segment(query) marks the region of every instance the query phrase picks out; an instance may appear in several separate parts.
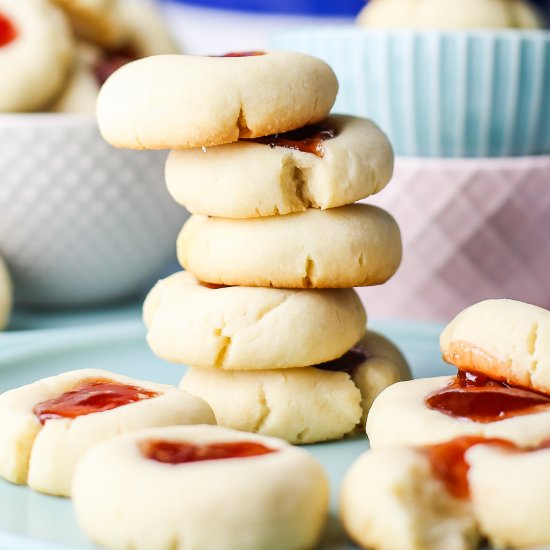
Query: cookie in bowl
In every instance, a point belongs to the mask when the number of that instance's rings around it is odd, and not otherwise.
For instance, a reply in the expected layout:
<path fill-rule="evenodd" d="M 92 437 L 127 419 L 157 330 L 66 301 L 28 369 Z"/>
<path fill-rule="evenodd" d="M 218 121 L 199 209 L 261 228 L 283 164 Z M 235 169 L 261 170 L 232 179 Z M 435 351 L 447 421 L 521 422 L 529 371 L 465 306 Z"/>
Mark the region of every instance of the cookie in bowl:
<path fill-rule="evenodd" d="M 2 84 L 0 88 L 0 113 L 25 112 L 47 108 L 48 104 L 59 94 L 68 79 L 74 56 L 74 41 L 72 31 L 63 12 L 48 0 L 0 0 L 0 74 L 2 74 Z"/>
<path fill-rule="evenodd" d="M 40 492 L 62 496 L 70 496 L 72 478 L 76 465 L 88 449 L 100 441 L 117 434 L 147 427 L 188 424 L 215 424 L 215 418 L 211 409 L 203 400 L 171 386 L 138 380 L 98 369 L 82 369 L 63 373 L 0 394 L 0 475 L 10 482 L 27 485 Z"/>

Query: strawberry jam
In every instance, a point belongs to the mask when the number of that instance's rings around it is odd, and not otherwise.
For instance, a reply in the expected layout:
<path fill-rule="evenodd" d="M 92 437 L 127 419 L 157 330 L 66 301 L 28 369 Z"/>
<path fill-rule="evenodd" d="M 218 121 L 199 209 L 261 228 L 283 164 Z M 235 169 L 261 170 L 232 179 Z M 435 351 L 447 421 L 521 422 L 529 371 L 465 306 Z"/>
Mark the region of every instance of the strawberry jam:
<path fill-rule="evenodd" d="M 297 150 L 302 152 L 314 154 L 319 157 L 324 157 L 324 142 L 335 137 L 336 133 L 334 128 L 327 127 L 320 124 L 308 126 L 284 133 L 276 134 L 269 136 L 255 138 L 247 140 L 267 145 L 271 147 L 282 147 Z"/>
<path fill-rule="evenodd" d="M 16 39 L 18 34 L 17 30 L 11 20 L 1 13 L 0 14 L 0 47 L 7 45 Z"/>
<path fill-rule="evenodd" d="M 107 379 L 87 379 L 79 382 L 71 389 L 51 399 L 41 402 L 34 407 L 33 411 L 42 424 L 51 419 L 68 418 L 75 418 L 81 416 L 110 410 L 146 399 L 158 396 L 157 392 Z"/>
<path fill-rule="evenodd" d="M 200 280 L 200 285 L 207 288 L 211 289 L 215 289 L 228 288 L 229 285 L 227 285 L 212 283 L 201 281 Z"/>
<path fill-rule="evenodd" d="M 546 440 L 535 446 L 522 448 L 510 441 L 497 438 L 486 438 L 478 436 L 463 436 L 443 443 L 420 447 L 419 450 L 429 459 L 432 470 L 435 476 L 442 481 L 450 494 L 457 498 L 465 499 L 469 497 L 470 491 L 467 477 L 469 465 L 465 457 L 468 450 L 477 444 L 486 444 L 496 446 L 511 452 L 520 453 L 527 453 L 550 449 L 550 440 Z"/>
<path fill-rule="evenodd" d="M 484 423 L 493 422 L 516 416 L 537 413 L 547 409 L 550 405 L 550 397 L 534 391 L 511 386 L 502 381 L 494 380 L 482 374 L 459 370 L 457 375 L 447 386 L 428 395 L 425 400 L 428 407 L 453 417 Z"/>
<path fill-rule="evenodd" d="M 247 57 L 262 56 L 266 54 L 266 52 L 260 51 L 246 51 L 242 52 L 230 52 L 219 57 Z"/>
<path fill-rule="evenodd" d="M 520 450 L 515 444 L 506 440 L 495 438 L 487 438 L 476 436 L 463 436 L 443 443 L 421 447 L 420 450 L 429 459 L 432 471 L 437 478 L 443 482 L 448 492 L 453 496 L 457 498 L 464 499 L 468 498 L 470 493 L 467 475 L 469 469 L 469 465 L 465 457 L 466 452 L 472 447 L 481 443 L 486 444 L 497 445 L 510 450 Z"/>
<path fill-rule="evenodd" d="M 244 458 L 258 456 L 272 453 L 277 451 L 259 443 L 250 441 L 224 442 L 201 444 L 197 444 L 181 441 L 158 440 L 152 439 L 140 442 L 139 446 L 141 452 L 144 457 L 162 463 L 175 465 L 195 462 L 236 458 Z"/>
<path fill-rule="evenodd" d="M 136 60 L 140 57 L 136 51 L 129 47 L 125 47 L 117 50 L 104 52 L 100 59 L 94 65 L 93 70 L 96 80 L 100 86 L 116 71 L 126 64 Z"/>
<path fill-rule="evenodd" d="M 354 369 L 370 358 L 370 355 L 366 349 L 361 345 L 357 345 L 349 349 L 343 356 L 330 361 L 315 365 L 315 368 L 326 370 L 344 372 L 350 375 Z"/>

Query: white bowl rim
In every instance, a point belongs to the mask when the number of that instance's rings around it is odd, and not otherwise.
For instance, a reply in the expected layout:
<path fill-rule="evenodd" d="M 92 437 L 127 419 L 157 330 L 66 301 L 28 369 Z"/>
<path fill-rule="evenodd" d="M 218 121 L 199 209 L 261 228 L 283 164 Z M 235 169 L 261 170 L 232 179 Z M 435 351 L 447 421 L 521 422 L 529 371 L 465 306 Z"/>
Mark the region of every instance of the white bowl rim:
<path fill-rule="evenodd" d="M 62 113 L 0 113 L 0 127 L 47 127 L 53 125 L 63 127 L 97 127 L 97 122 L 94 114 Z"/>

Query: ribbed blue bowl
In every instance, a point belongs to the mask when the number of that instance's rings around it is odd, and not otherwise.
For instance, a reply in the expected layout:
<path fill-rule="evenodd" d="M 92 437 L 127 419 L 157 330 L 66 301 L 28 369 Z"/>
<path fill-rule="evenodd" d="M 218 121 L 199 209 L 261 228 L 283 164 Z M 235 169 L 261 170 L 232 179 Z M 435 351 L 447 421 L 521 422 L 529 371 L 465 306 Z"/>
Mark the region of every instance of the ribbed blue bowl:
<path fill-rule="evenodd" d="M 293 50 L 309 53 L 325 60 L 335 69 L 341 88 L 333 111 L 371 117 L 386 131 L 398 155 L 436 157 L 494 157 L 550 154 L 550 31 L 487 30 L 459 31 L 370 30 L 347 26 L 331 28 L 317 28 L 290 32 L 270 37 L 269 45 L 273 49 Z"/>

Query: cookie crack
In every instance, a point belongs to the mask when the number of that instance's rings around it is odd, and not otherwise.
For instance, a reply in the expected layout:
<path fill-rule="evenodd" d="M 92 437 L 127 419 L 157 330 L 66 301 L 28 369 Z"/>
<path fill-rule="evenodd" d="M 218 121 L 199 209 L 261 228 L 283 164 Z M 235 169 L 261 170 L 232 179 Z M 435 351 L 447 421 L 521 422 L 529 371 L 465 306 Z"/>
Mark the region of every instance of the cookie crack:
<path fill-rule="evenodd" d="M 313 288 L 313 272 L 315 268 L 315 263 L 309 254 L 306 258 L 304 269 L 304 275 L 302 278 L 302 286 L 306 288 Z"/>
<path fill-rule="evenodd" d="M 271 413 L 271 409 L 268 403 L 266 393 L 263 384 L 260 384 L 258 395 L 258 404 L 261 410 L 260 414 L 254 426 L 252 431 L 258 434 L 265 424 Z"/>
<path fill-rule="evenodd" d="M 263 320 L 266 316 L 274 311 L 284 304 L 290 296 L 289 295 L 285 295 L 280 301 L 275 304 L 272 304 L 263 309 L 258 312 L 256 320 L 256 324 Z"/>
<path fill-rule="evenodd" d="M 215 330 L 215 335 L 218 339 L 219 347 L 214 362 L 214 368 L 223 369 L 225 364 L 225 360 L 232 342 L 231 336 L 223 334 L 225 327 L 217 328 Z"/>
<path fill-rule="evenodd" d="M 527 337 L 527 350 L 528 354 L 531 358 L 530 369 L 528 373 L 529 375 L 529 381 L 532 386 L 532 379 L 533 375 L 536 371 L 538 366 L 538 360 L 535 356 L 539 334 L 539 325 L 538 320 L 532 323 L 529 333 Z"/>
<path fill-rule="evenodd" d="M 245 137 L 249 135 L 250 133 L 250 129 L 248 126 L 245 113 L 243 107 L 241 106 L 236 124 L 239 132 L 239 137 Z"/>

